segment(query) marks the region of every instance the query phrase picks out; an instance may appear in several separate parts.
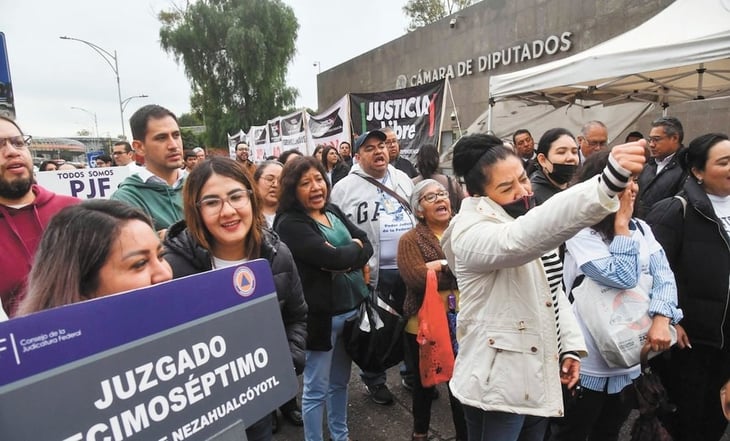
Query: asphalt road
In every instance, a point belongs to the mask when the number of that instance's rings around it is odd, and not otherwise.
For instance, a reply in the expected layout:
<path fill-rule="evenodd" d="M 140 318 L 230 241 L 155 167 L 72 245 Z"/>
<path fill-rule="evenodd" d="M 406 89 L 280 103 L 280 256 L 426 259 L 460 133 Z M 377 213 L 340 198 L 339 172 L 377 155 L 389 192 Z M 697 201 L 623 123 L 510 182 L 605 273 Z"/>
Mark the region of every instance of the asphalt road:
<path fill-rule="evenodd" d="M 348 415 L 348 423 L 350 431 L 350 438 L 354 441 L 384 441 L 409 440 L 412 430 L 411 395 L 400 384 L 400 377 L 397 366 L 389 370 L 387 383 L 395 399 L 393 405 L 385 406 L 376 404 L 369 400 L 364 387 L 358 375 L 360 370 L 353 366 L 349 390 Z M 431 435 L 429 440 L 438 441 L 455 441 L 455 435 L 445 385 L 438 385 L 440 397 L 434 401 L 432 408 L 431 427 Z M 290 424 L 279 414 L 280 427 L 279 432 L 272 437 L 276 441 L 303 441 L 303 429 Z M 630 424 L 635 417 L 635 412 L 622 430 L 619 441 L 630 441 Z"/>

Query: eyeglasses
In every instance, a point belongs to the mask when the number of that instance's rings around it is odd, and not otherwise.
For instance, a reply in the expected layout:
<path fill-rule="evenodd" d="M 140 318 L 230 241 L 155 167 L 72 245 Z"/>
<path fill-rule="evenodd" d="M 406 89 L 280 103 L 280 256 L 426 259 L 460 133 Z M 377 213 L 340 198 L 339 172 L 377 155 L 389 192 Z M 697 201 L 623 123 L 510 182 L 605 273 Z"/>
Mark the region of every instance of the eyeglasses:
<path fill-rule="evenodd" d="M 30 135 L 25 135 L 23 136 L 18 136 L 12 137 L 0 138 L 0 150 L 4 149 L 7 144 L 12 145 L 16 149 L 21 150 L 19 149 L 24 149 L 29 146 L 32 138 Z"/>
<path fill-rule="evenodd" d="M 648 138 L 648 143 L 652 143 L 655 144 L 668 137 L 664 136 L 654 136 Z"/>
<path fill-rule="evenodd" d="M 424 200 L 429 203 L 433 203 L 437 201 L 439 199 L 446 199 L 449 197 L 449 193 L 446 191 L 438 191 L 440 192 L 433 193 L 429 193 L 423 196 L 419 199 L 419 201 Z"/>
<path fill-rule="evenodd" d="M 201 214 L 206 216 L 217 215 L 222 210 L 223 204 L 227 202 L 233 209 L 238 209 L 243 208 L 249 205 L 250 201 L 251 190 L 241 189 L 242 190 L 237 190 L 231 193 L 225 198 L 215 197 L 216 196 L 207 197 L 197 203 L 197 206 L 201 209 Z"/>
<path fill-rule="evenodd" d="M 278 185 L 280 179 L 272 175 L 265 175 L 260 177 L 270 186 L 275 184 L 276 182 Z"/>
<path fill-rule="evenodd" d="M 586 139 L 585 138 L 585 142 L 592 148 L 602 148 L 607 146 L 609 142 L 605 141 L 593 141 Z"/>
<path fill-rule="evenodd" d="M 387 145 L 395 145 L 397 142 L 397 140 L 395 139 L 391 140 L 387 140 L 383 142 Z"/>

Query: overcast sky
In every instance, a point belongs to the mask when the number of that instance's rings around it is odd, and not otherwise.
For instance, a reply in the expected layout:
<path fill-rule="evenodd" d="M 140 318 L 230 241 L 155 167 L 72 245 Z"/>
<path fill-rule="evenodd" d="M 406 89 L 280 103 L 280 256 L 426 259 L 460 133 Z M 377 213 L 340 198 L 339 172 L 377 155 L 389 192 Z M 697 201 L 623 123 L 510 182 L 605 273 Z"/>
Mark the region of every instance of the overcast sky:
<path fill-rule="evenodd" d="M 139 107 L 146 104 L 160 104 L 179 114 L 189 111 L 189 85 L 182 66 L 160 48 L 157 13 L 173 4 L 168 0 L 1 0 L 0 31 L 5 33 L 18 122 L 26 133 L 38 136 L 73 136 L 82 129 L 95 133 L 93 113 L 97 118 L 99 135 L 115 137 L 122 133 L 115 76 L 107 63 L 89 47 L 83 43 L 58 39 L 62 35 L 89 41 L 111 52 L 117 50 L 122 98 L 145 94 L 150 97 L 131 100 L 125 111 L 125 131 L 129 137 L 128 117 Z M 297 51 L 288 73 L 289 84 L 300 91 L 297 107 L 317 108 L 316 87 L 317 62 L 326 70 L 404 34 L 408 22 L 401 10 L 406 0 L 283 0 L 294 9 L 300 26 L 297 42 Z M 70 107 L 78 107 L 88 111 L 77 110 Z"/>

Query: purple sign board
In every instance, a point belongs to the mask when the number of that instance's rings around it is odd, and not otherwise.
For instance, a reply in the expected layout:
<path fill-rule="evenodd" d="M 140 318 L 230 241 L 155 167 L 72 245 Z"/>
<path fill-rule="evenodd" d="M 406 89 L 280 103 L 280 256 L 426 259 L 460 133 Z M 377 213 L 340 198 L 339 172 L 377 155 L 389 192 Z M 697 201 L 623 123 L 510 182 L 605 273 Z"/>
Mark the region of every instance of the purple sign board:
<path fill-rule="evenodd" d="M 297 383 L 268 262 L 260 259 L 235 267 L 217 270 L 126 293 L 57 308 L 0 323 L 0 440 L 150 440 L 161 441 L 245 439 L 243 430 L 295 395 Z"/>

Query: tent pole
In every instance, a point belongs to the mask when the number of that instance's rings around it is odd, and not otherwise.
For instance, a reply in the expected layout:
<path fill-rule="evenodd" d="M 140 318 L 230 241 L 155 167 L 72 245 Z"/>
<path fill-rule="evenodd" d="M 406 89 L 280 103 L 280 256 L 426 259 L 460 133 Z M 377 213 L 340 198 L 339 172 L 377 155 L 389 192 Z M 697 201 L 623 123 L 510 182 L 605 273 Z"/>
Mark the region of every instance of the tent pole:
<path fill-rule="evenodd" d="M 493 99 L 491 98 L 490 97 L 489 104 L 487 118 L 487 133 L 490 134 L 492 133 L 492 113 L 494 105 L 495 104 Z"/>

